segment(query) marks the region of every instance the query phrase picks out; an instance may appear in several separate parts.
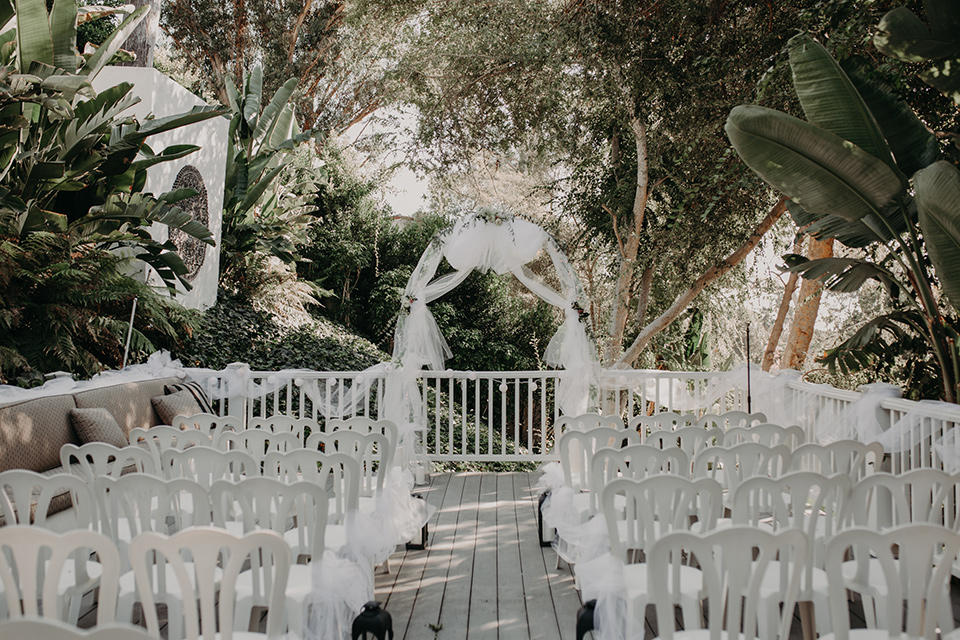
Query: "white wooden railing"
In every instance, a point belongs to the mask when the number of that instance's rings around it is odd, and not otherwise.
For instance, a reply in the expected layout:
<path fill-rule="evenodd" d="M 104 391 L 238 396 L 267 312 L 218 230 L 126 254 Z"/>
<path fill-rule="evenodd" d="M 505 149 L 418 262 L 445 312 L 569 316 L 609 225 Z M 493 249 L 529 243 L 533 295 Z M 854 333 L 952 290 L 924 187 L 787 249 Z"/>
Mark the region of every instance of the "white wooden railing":
<path fill-rule="evenodd" d="M 449 371 L 424 371 L 419 380 L 423 413 L 427 420 L 420 435 L 430 460 L 539 462 L 553 459 L 553 425 L 560 414 L 555 395 L 562 371 L 471 372 Z M 378 418 L 385 381 L 383 377 L 365 378 L 361 372 L 303 372 L 282 380 L 273 372 L 250 372 L 249 380 L 254 391 L 251 397 L 227 397 L 219 402 L 220 412 L 248 418 L 281 414 L 314 419 L 321 425 L 327 417 L 347 418 L 359 415 Z M 705 372 L 626 370 L 605 372 L 595 402 L 603 413 L 618 413 L 625 418 L 664 411 L 704 413 L 747 409 L 746 375 Z M 891 458 L 891 470 L 897 472 L 926 467 L 954 469 L 960 459 L 960 442 L 954 442 L 952 430 L 960 421 L 960 406 L 943 403 L 919 403 L 896 397 L 882 397 L 876 405 L 877 421 L 886 430 L 906 416 L 921 426 L 904 438 Z M 751 410 L 787 415 L 807 431 L 809 441 L 816 439 L 818 427 L 827 419 L 834 420 L 863 398 L 864 394 L 804 382 L 787 371 L 780 380 L 780 396 L 770 397 L 754 376 Z M 315 403 L 301 390 L 312 381 L 324 389 L 323 399 Z M 359 382 L 364 382 L 361 397 L 345 410 L 339 408 Z"/>

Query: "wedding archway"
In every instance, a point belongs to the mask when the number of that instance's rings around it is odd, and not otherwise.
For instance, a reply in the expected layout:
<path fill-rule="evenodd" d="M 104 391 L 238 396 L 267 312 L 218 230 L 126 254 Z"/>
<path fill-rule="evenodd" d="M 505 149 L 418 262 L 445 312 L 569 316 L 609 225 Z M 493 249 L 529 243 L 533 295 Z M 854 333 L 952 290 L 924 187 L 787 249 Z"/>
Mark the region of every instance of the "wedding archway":
<path fill-rule="evenodd" d="M 403 432 L 416 431 L 426 427 L 417 378 L 423 367 L 440 371 L 452 353 L 427 305 L 455 288 L 474 270 L 511 273 L 535 295 L 549 304 L 564 310 L 564 321 L 545 349 L 544 363 L 563 369 L 557 393 L 557 402 L 564 414 L 575 415 L 585 412 L 591 405 L 596 390 L 599 368 L 596 350 L 586 330 L 585 298 L 578 276 L 556 241 L 537 224 L 493 208 L 484 208 L 465 216 L 433 237 L 409 279 L 402 298 L 400 315 L 396 326 L 392 361 L 382 366 L 386 374 L 383 415 L 396 422 Z M 543 249 L 549 255 L 561 287 L 557 292 L 527 267 Z M 444 257 L 455 271 L 435 278 Z"/>

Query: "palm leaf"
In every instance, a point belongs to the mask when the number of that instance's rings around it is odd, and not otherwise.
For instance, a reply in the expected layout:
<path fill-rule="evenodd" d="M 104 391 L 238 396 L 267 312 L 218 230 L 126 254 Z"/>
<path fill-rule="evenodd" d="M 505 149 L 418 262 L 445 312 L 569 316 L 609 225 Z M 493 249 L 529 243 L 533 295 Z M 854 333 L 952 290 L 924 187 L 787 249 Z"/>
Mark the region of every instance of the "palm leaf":
<path fill-rule="evenodd" d="M 806 117 L 809 122 L 855 144 L 866 152 L 888 164 L 895 172 L 899 172 L 888 145 L 872 113 L 845 72 L 825 48 L 804 32 L 791 38 L 788 45 L 790 63 L 793 74 L 793 83 Z"/>
<path fill-rule="evenodd" d="M 924 241 L 944 292 L 956 310 L 960 308 L 960 171 L 949 162 L 940 161 L 915 174 L 914 181 Z"/>
<path fill-rule="evenodd" d="M 856 146 L 823 129 L 778 111 L 751 105 L 735 107 L 728 118 L 725 129 L 734 147 L 749 167 L 768 183 L 812 213 L 836 215 L 848 220 L 856 220 L 871 212 L 876 213 L 903 191 L 900 179 L 887 164 Z"/>

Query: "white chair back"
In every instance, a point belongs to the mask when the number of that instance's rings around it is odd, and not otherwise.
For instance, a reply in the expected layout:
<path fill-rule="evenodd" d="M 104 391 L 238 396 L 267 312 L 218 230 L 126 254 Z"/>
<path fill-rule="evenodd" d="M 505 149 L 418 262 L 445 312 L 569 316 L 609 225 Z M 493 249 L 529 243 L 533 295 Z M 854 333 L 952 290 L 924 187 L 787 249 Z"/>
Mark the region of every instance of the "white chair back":
<path fill-rule="evenodd" d="M 662 412 L 657 414 L 636 416 L 629 421 L 629 429 L 640 433 L 642 442 L 650 434 L 662 430 L 666 430 L 671 431 L 680 427 L 687 426 L 693 426 L 697 424 L 698 417 L 693 414 L 680 414 L 673 412 Z"/>
<path fill-rule="evenodd" d="M 266 640 L 279 640 L 285 633 L 284 602 L 291 561 L 290 549 L 282 536 L 273 531 L 257 531 L 238 538 L 225 531 L 211 527 L 197 527 L 169 536 L 149 532 L 138 536 L 130 543 L 130 558 L 148 632 L 160 638 L 160 627 L 155 604 L 163 594 L 157 594 L 153 579 L 154 563 L 169 563 L 185 603 L 197 603 L 183 608 L 183 629 L 186 640 L 212 639 L 219 630 L 219 637 L 228 639 L 233 636 L 237 578 L 247 566 L 256 566 L 259 570 L 254 578 L 269 604 L 266 625 Z"/>
<path fill-rule="evenodd" d="M 273 432 L 267 429 L 252 428 L 239 431 L 223 431 L 215 442 L 215 448 L 225 451 L 237 450 L 245 452 L 250 455 L 256 460 L 262 460 L 266 453 L 273 451 L 285 452 L 302 448 L 302 441 L 298 435 L 290 432 Z"/>
<path fill-rule="evenodd" d="M 285 453 L 275 452 L 268 454 L 264 461 L 264 476 L 278 479 L 287 484 L 302 481 L 311 482 L 326 489 L 330 498 L 330 515 L 332 524 L 344 524 L 348 513 L 356 512 L 358 508 L 361 477 L 360 465 L 352 456 L 342 453 L 322 453 L 315 450 L 301 449 Z"/>
<path fill-rule="evenodd" d="M 275 415 L 270 417 L 263 417 L 251 418 L 246 425 L 246 429 L 257 429 L 266 430 L 275 433 L 291 433 L 297 437 L 301 447 L 305 443 L 308 431 L 312 433 L 320 430 L 315 420 L 307 418 L 297 418 L 280 415 Z"/>
<path fill-rule="evenodd" d="M 637 481 L 628 479 L 615 480 L 603 488 L 601 495 L 602 511 L 606 522 L 612 555 L 628 564 L 634 551 L 648 551 L 657 539 L 672 531 L 688 531 L 693 522 L 699 522 L 702 532 L 713 529 L 723 510 L 722 488 L 718 482 L 708 478 L 692 479 L 671 475 L 660 475 Z"/>
<path fill-rule="evenodd" d="M 672 430 L 662 430 L 654 431 L 647 436 L 643 443 L 650 446 L 662 449 L 673 448 L 680 448 L 691 458 L 702 449 L 712 446 L 725 446 L 725 433 L 717 427 L 706 428 L 698 426 L 682 426 Z"/>
<path fill-rule="evenodd" d="M 219 416 L 215 414 L 207 413 L 198 413 L 187 416 L 179 415 L 173 418 L 171 426 L 185 430 L 198 430 L 208 436 L 209 438 L 214 439 L 221 433 L 228 430 L 239 431 L 242 427 L 242 422 L 239 417 L 231 416 Z"/>
<path fill-rule="evenodd" d="M 63 529 L 88 529 L 95 523 L 96 511 L 94 496 L 91 486 L 78 476 L 67 473 L 48 475 L 21 469 L 12 469 L 0 473 L 0 523 L 5 525 L 18 524 L 26 525 L 31 524 L 41 527 L 46 527 L 51 505 L 60 502 L 68 501 L 73 507 L 65 517 L 71 521 Z"/>
<path fill-rule="evenodd" d="M 197 446 L 182 450 L 175 449 L 164 451 L 161 456 L 163 475 L 167 478 L 187 478 L 200 484 L 205 490 L 209 490 L 215 480 L 230 479 L 236 481 L 260 475 L 260 463 L 247 453 L 239 450 L 223 451 L 214 448 Z"/>
<path fill-rule="evenodd" d="M 133 472 L 156 474 L 155 460 L 148 451 L 138 446 L 117 447 L 110 444 L 99 442 L 93 442 L 78 446 L 71 443 L 63 444 L 60 451 L 61 464 L 63 468 L 77 473 L 87 482 L 92 484 L 97 477 L 104 476 L 118 477 L 123 474 Z"/>
<path fill-rule="evenodd" d="M 162 466 L 161 457 L 164 450 L 171 449 L 185 449 L 192 446 L 212 446 L 211 436 L 207 435 L 204 431 L 196 429 L 184 429 L 178 426 L 157 425 L 147 429 L 137 427 L 131 430 L 129 435 L 130 445 L 147 449 L 153 458 L 158 473 Z"/>
<path fill-rule="evenodd" d="M 845 519 L 847 526 L 868 527 L 875 529 L 885 529 L 906 524 L 921 523 L 941 524 L 953 530 L 960 530 L 960 515 L 958 511 L 958 497 L 960 493 L 960 474 L 952 474 L 936 469 L 917 469 L 900 474 L 892 474 L 885 472 L 874 473 L 856 483 L 851 492 Z"/>
<path fill-rule="evenodd" d="M 730 498 L 742 480 L 755 476 L 778 477 L 790 469 L 791 454 L 789 448 L 784 445 L 769 447 L 756 443 L 745 443 L 729 447 L 709 447 L 698 452 L 692 460 L 692 477 L 710 477 L 719 481 Z"/>
<path fill-rule="evenodd" d="M 802 470 L 813 471 L 827 475 L 839 473 L 847 474 L 856 482 L 879 470 L 884 456 L 883 446 L 878 442 L 864 443 L 853 440 L 838 440 L 828 444 L 806 443 L 799 446 L 793 452 L 791 467 L 794 470 Z"/>
<path fill-rule="evenodd" d="M 833 537 L 826 547 L 826 565 L 833 628 L 835 640 L 849 640 L 850 624 L 847 589 L 849 585 L 844 576 L 844 561 L 852 555 L 856 564 L 855 583 L 861 592 L 870 593 L 878 586 L 883 587 L 885 605 L 877 607 L 876 623 L 878 632 L 875 637 L 935 640 L 938 636 L 938 627 L 945 621 L 944 632 L 953 627 L 949 596 L 952 569 L 960 551 L 960 534 L 938 525 L 924 524 L 911 524 L 880 532 L 863 528 L 846 529 Z"/>
<path fill-rule="evenodd" d="M 324 550 L 324 540 L 328 514 L 328 495 L 322 487 L 312 482 L 304 481 L 287 484 L 273 478 L 260 477 L 247 479 L 237 483 L 226 481 L 216 481 L 211 491 L 215 526 L 225 529 L 228 522 L 232 521 L 241 523 L 243 532 L 247 533 L 260 529 L 270 529 L 284 536 L 290 545 L 294 560 L 301 556 L 321 558 Z"/>
<path fill-rule="evenodd" d="M 117 548 L 108 538 L 94 531 L 79 530 L 58 534 L 33 526 L 12 525 L 0 528 L 0 598 L 5 598 L 6 615 L 13 618 L 39 616 L 64 620 L 69 614 L 64 610 L 67 599 L 81 598 L 85 592 L 97 586 L 80 582 L 83 578 L 74 569 L 81 564 L 86 566 L 95 554 L 99 566 L 99 597 L 97 611 L 97 623 L 105 623 L 114 621 L 117 606 L 120 560 Z M 73 584 L 61 585 L 64 576 L 73 577 Z"/>
<path fill-rule="evenodd" d="M 709 413 L 702 416 L 697 420 L 696 425 L 703 427 L 717 427 L 725 431 L 735 427 L 747 427 L 767 422 L 766 414 L 759 412 L 750 413 L 736 410 L 719 414 Z"/>
<path fill-rule="evenodd" d="M 335 453 L 344 453 L 355 458 L 360 465 L 361 475 L 360 497 L 371 497 L 383 490 L 383 485 L 393 456 L 388 437 L 381 433 L 374 432 L 364 433 L 357 431 L 339 429 L 329 432 L 316 432 L 309 437 L 308 449 L 319 449 L 321 446 L 324 452 Z"/>
<path fill-rule="evenodd" d="M 725 440 L 726 446 L 748 442 L 756 442 L 769 446 L 783 444 L 794 450 L 806 441 L 806 435 L 803 429 L 798 426 L 785 427 L 769 423 L 762 423 L 749 426 L 738 426 L 729 428 L 726 432 Z"/>
<path fill-rule="evenodd" d="M 596 427 L 585 432 L 570 430 L 563 433 L 558 444 L 559 457 L 564 476 L 564 484 L 576 491 L 590 491 L 590 476 L 589 465 L 595 453 L 602 448 L 611 448 L 618 449 L 631 444 L 639 444 L 639 434 L 625 429 L 604 427 Z"/>
<path fill-rule="evenodd" d="M 801 531 L 787 530 L 775 534 L 761 529 L 748 527 L 725 527 L 703 535 L 677 531 L 666 535 L 653 544 L 647 556 L 649 584 L 658 586 L 652 591 L 657 615 L 659 637 L 668 640 L 685 637 L 735 638 L 754 640 L 758 639 L 758 614 L 761 590 L 769 575 L 779 581 L 784 606 L 773 636 L 764 635 L 762 640 L 786 640 L 790 634 L 801 574 L 795 568 L 804 564 L 808 550 L 807 540 Z M 677 631 L 675 627 L 674 603 L 682 586 L 675 577 L 683 565 L 695 562 L 701 568 L 706 626 L 698 615 L 692 620 L 684 616 L 685 631 Z M 696 632 L 698 628 L 709 629 L 709 635 Z"/>

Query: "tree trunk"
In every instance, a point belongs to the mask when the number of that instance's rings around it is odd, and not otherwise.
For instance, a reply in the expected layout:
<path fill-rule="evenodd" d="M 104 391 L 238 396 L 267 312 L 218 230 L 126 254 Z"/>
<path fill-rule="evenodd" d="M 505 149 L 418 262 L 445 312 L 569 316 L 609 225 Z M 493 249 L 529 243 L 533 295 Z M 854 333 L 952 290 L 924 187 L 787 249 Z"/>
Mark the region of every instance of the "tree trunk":
<path fill-rule="evenodd" d="M 604 364 L 608 366 L 616 360 L 622 350 L 623 340 L 629 316 L 631 294 L 636 268 L 636 260 L 638 255 L 643 219 L 648 196 L 648 169 L 645 124 L 636 116 L 628 123 L 635 138 L 637 157 L 637 185 L 632 210 L 632 222 L 625 239 L 619 230 L 615 217 L 613 222 L 618 241 L 619 255 L 619 267 L 614 298 L 614 305 L 611 321 L 610 331 L 604 351 Z"/>
<path fill-rule="evenodd" d="M 655 270 L 651 265 L 644 269 L 641 279 L 641 288 L 638 300 L 636 315 L 635 319 L 637 323 L 644 324 L 649 303 Z"/>
<path fill-rule="evenodd" d="M 784 288 L 784 293 L 778 311 L 776 319 L 772 328 L 762 362 L 762 371 L 769 372 L 772 366 L 778 344 L 782 334 L 786 316 L 789 310 L 792 297 L 796 287 L 798 276 L 797 272 L 791 272 Z M 802 249 L 802 238 L 794 244 L 794 253 L 799 253 Z"/>
<path fill-rule="evenodd" d="M 633 366 L 640 354 L 654 336 L 672 323 L 688 306 L 703 289 L 707 285 L 737 266 L 757 245 L 762 237 L 782 216 L 786 210 L 786 199 L 782 198 L 755 228 L 745 242 L 729 256 L 718 264 L 713 266 L 697 279 L 689 289 L 676 298 L 673 304 L 650 324 L 645 326 L 629 348 L 617 362 L 616 365 Z"/>
<path fill-rule="evenodd" d="M 128 38 L 121 47 L 136 54 L 136 60 L 126 63 L 121 66 L 153 68 L 154 52 L 159 26 L 159 20 L 161 8 L 159 0 L 129 0 L 135 7 L 148 6 L 150 9 L 144 19 Z"/>
<path fill-rule="evenodd" d="M 803 366 L 811 343 L 818 312 L 823 286 L 819 280 L 812 280 L 804 279 L 800 289 L 798 304 L 791 324 L 791 328 L 786 349 L 782 359 L 782 368 L 799 369 Z M 833 238 L 828 239 L 822 242 L 810 237 L 807 254 L 810 260 L 832 257 L 833 253 Z"/>

